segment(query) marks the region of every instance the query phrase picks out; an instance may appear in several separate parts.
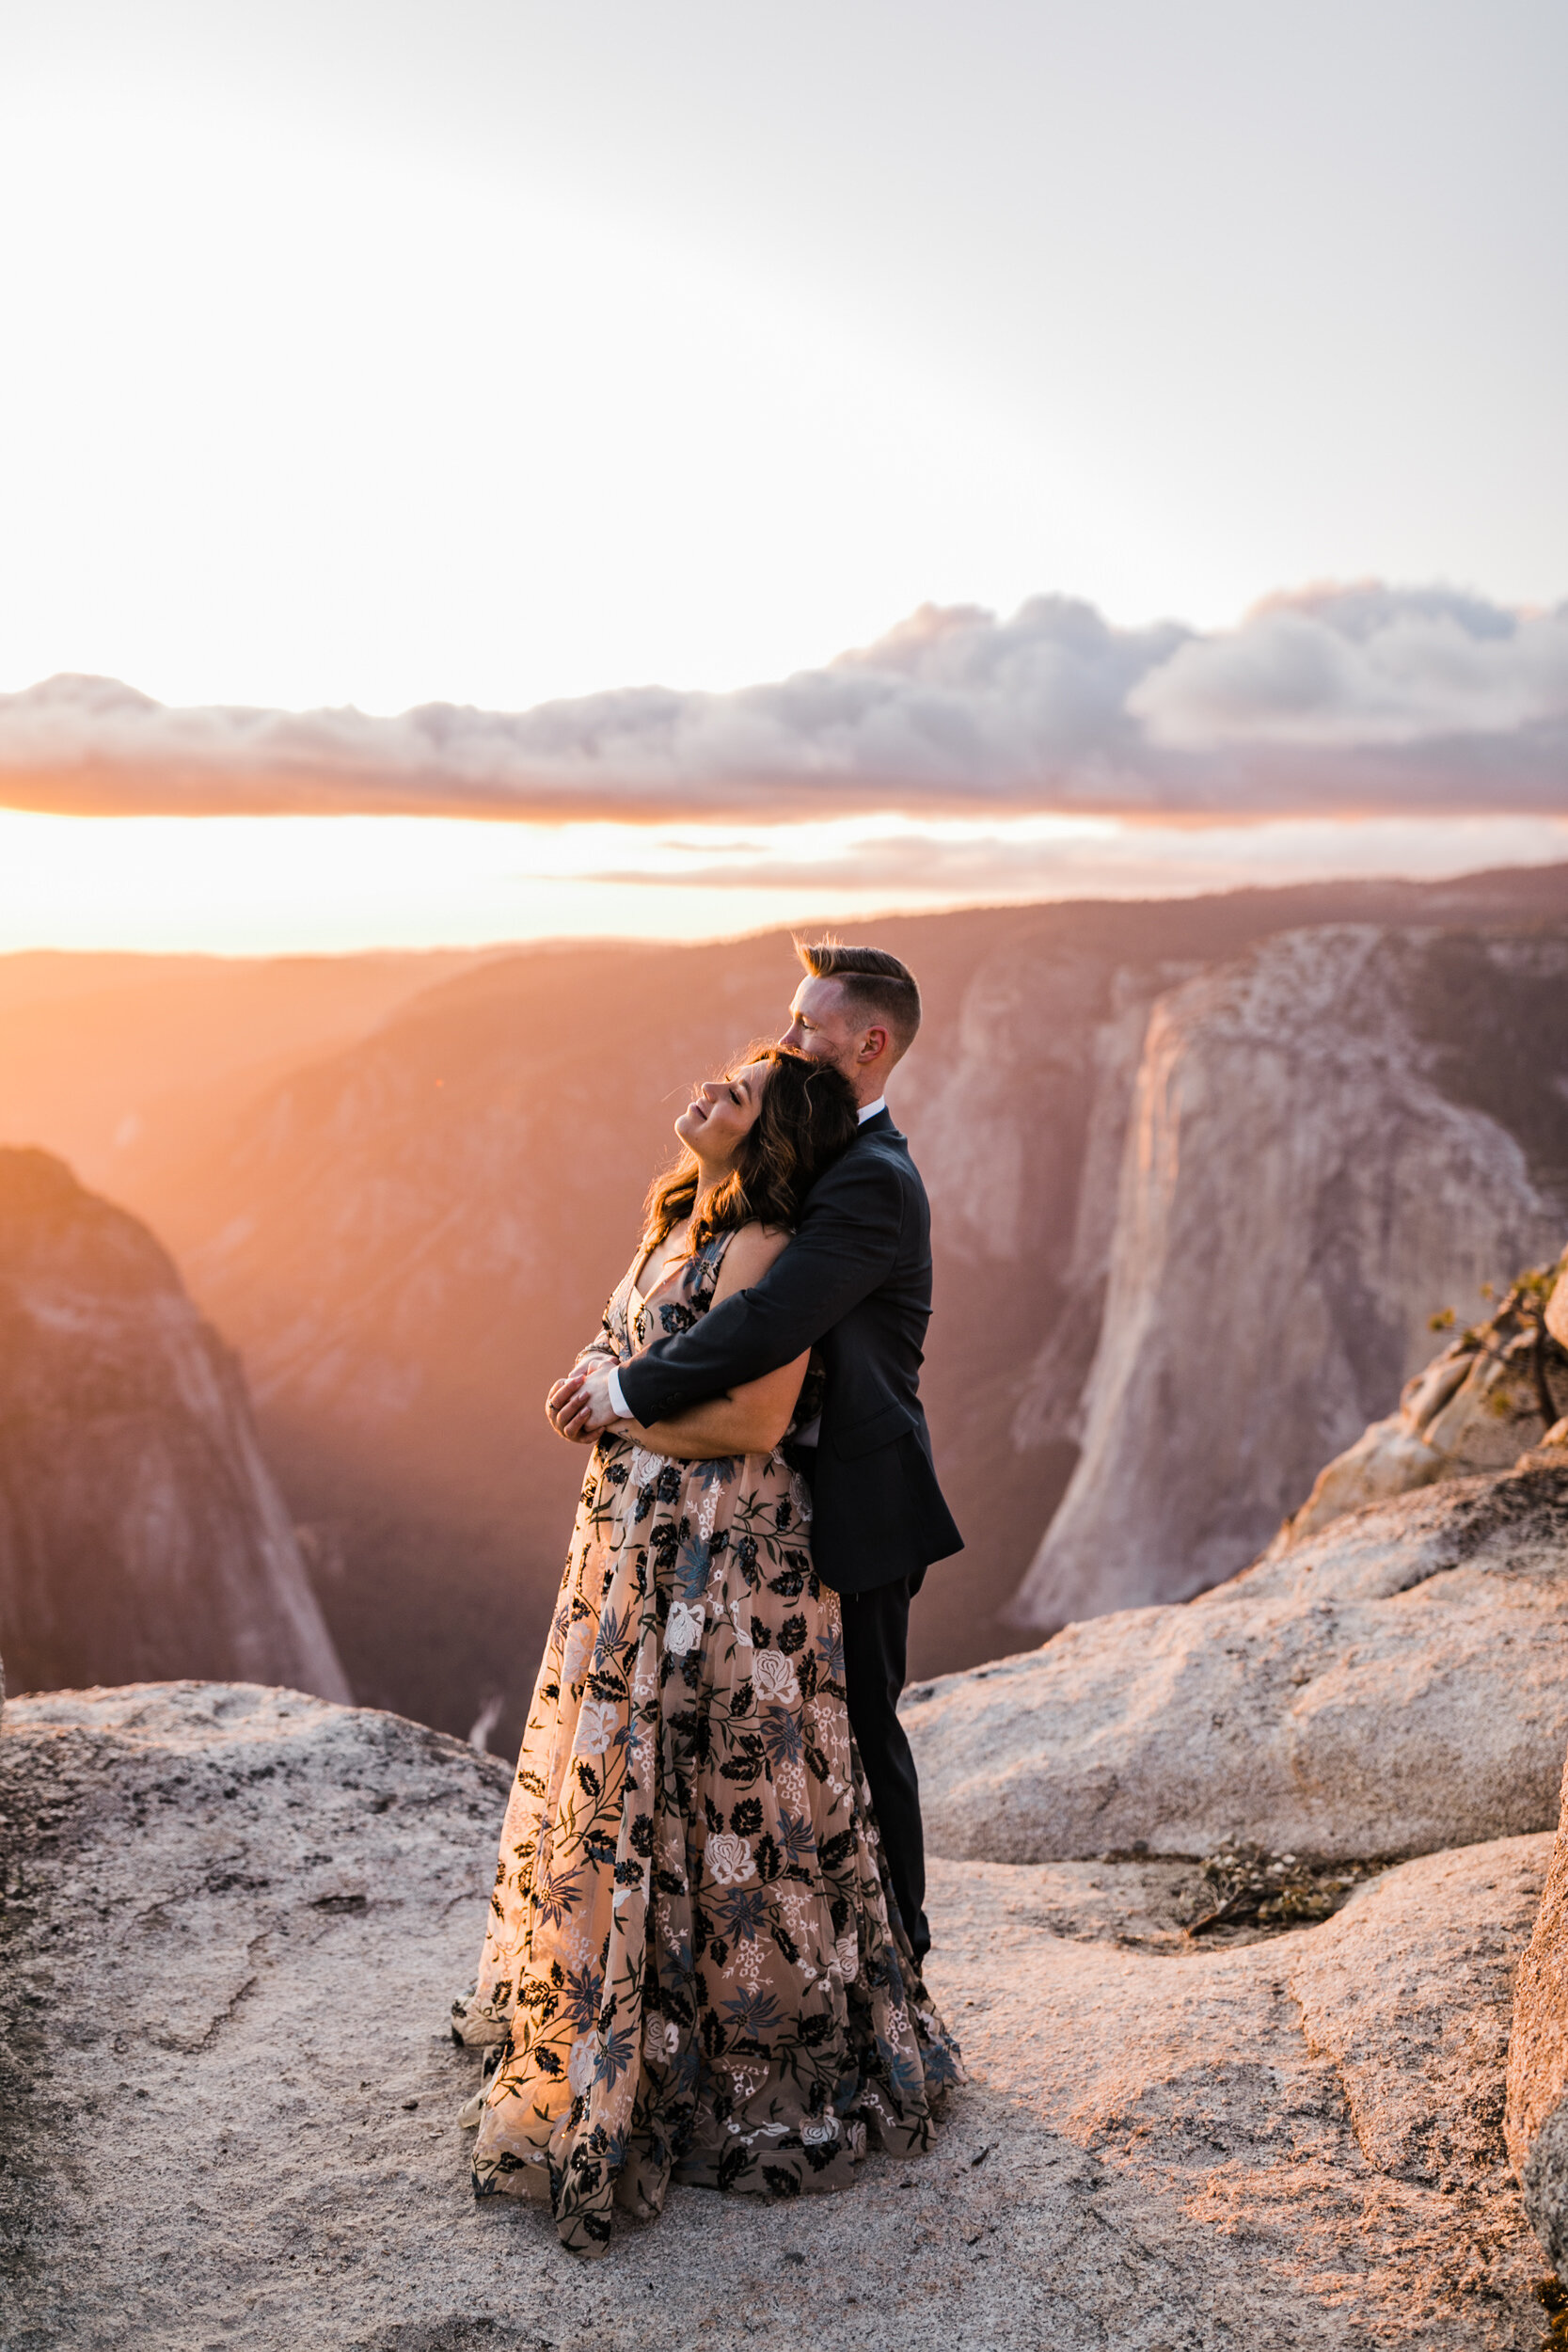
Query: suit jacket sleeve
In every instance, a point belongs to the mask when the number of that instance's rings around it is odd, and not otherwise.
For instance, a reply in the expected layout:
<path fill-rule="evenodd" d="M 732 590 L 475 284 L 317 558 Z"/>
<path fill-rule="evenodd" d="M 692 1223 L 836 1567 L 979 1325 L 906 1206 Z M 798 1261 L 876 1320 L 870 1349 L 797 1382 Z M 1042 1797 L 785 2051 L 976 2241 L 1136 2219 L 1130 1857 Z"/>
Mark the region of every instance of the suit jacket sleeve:
<path fill-rule="evenodd" d="M 619 1372 L 622 1391 L 634 1416 L 647 1424 L 774 1372 L 804 1353 L 887 1277 L 896 1259 L 904 1205 L 903 1188 L 896 1170 L 879 1152 L 852 1148 L 813 1190 L 798 1232 L 759 1283 L 715 1307 L 689 1330 L 657 1342 Z"/>

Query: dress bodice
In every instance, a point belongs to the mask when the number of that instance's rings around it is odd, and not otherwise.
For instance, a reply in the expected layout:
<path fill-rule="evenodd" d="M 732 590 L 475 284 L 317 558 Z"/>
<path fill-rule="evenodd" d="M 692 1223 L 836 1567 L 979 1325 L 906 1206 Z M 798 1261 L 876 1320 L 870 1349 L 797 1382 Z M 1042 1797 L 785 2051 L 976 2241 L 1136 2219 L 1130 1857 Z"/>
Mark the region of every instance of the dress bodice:
<path fill-rule="evenodd" d="M 656 1342 L 689 1329 L 711 1306 L 725 1255 L 734 1237 L 733 1230 L 714 1236 L 693 1253 L 673 1259 L 645 1294 L 636 1279 L 644 1254 L 641 1248 L 605 1311 L 605 1330 L 615 1343 L 618 1360 L 627 1360 Z"/>
<path fill-rule="evenodd" d="M 689 1329 L 711 1308 L 723 1263 L 736 1228 L 715 1235 L 695 1252 L 673 1259 L 645 1295 L 636 1281 L 644 1253 L 641 1247 L 606 1308 L 598 1349 L 618 1363 L 626 1363 L 657 1342 Z M 814 1349 L 784 1441 L 820 1416 L 824 1378 L 817 1353 Z"/>

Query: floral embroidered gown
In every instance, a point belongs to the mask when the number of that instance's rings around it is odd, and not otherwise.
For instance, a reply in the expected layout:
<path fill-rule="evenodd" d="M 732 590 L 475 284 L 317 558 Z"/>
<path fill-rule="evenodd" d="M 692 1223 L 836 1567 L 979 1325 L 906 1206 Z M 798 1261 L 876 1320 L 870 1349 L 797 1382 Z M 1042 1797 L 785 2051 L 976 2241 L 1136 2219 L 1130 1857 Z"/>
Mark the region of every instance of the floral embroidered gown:
<path fill-rule="evenodd" d="M 892 1898 L 846 1709 L 840 1602 L 810 1567 L 808 1491 L 779 1453 L 713 1461 L 674 1461 L 607 1434 L 594 1450 L 508 1808 L 477 1986 L 452 2011 L 458 2040 L 490 2046 L 474 2156 L 475 2190 L 547 2200 L 567 2248 L 595 2253 L 609 2241 L 612 2202 L 650 2218 L 674 2180 L 779 2196 L 846 2186 L 869 2140 L 902 2154 L 928 2145 L 934 2097 L 962 2076 L 958 2049 L 926 1993 Z M 589 1355 L 621 1361 L 707 1311 L 730 1235 L 673 1264 L 645 1299 L 627 1272 Z M 816 1408 L 809 1374 L 795 1425 Z"/>

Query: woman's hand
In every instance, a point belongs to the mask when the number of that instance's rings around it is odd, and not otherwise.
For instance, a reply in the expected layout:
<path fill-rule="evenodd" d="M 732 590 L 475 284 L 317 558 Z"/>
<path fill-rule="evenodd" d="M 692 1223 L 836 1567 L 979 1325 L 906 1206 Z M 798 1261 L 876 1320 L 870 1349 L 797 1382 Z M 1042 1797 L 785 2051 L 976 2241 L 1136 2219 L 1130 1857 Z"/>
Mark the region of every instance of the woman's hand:
<path fill-rule="evenodd" d="M 589 1444 L 594 1442 L 597 1433 L 588 1427 L 583 1407 L 582 1389 L 585 1375 L 581 1368 L 575 1368 L 573 1372 L 552 1385 L 546 1398 L 546 1418 L 557 1435 L 572 1442 Z"/>

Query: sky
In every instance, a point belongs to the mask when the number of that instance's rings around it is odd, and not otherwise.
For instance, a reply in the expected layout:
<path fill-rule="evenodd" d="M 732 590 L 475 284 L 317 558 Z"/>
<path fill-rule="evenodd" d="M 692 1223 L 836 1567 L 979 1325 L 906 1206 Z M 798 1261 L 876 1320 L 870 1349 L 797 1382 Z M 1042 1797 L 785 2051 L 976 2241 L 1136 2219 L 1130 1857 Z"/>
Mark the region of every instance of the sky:
<path fill-rule="evenodd" d="M 89 930 L 92 945 L 362 944 L 365 927 L 673 929 L 1015 890 L 1206 886 L 1222 877 L 1561 852 L 1565 681 L 1568 143 L 1560 137 L 1568 20 L 1558 0 L 922 0 L 769 10 L 690 0 L 545 8 L 522 0 L 9 0 L 0 53 L 0 947 Z M 154 712 L 59 691 L 41 714 L 35 690 L 60 674 L 120 681 Z M 277 714 L 339 713 L 280 763 L 307 793 L 279 797 Z M 1388 582 L 1375 626 L 1321 584 Z M 394 723 L 431 704 L 471 715 L 435 731 Z"/>

